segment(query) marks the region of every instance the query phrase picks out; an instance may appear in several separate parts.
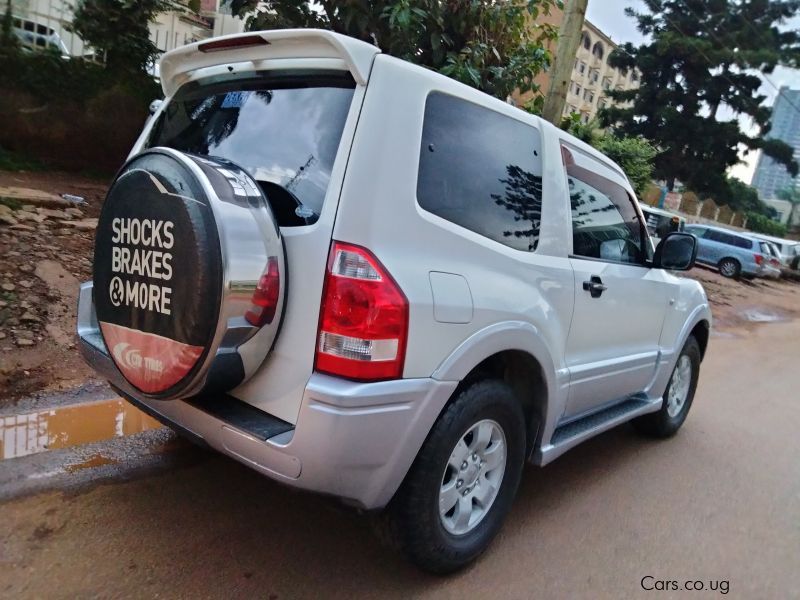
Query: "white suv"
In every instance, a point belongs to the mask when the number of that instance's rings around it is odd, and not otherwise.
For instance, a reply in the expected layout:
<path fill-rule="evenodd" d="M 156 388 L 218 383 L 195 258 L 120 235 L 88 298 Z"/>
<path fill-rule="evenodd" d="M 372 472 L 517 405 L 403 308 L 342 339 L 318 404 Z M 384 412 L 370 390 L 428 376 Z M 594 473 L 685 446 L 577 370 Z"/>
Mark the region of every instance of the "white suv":
<path fill-rule="evenodd" d="M 712 319 L 702 286 L 668 272 L 692 267 L 696 238 L 682 233 L 669 233 L 654 252 L 630 184 L 620 168 L 597 151 L 538 118 L 431 71 L 385 55 L 371 45 L 322 30 L 284 30 L 230 36 L 183 47 L 164 55 L 161 71 L 166 100 L 148 124 L 109 191 L 97 229 L 94 276 L 81 290 L 78 327 L 83 355 L 125 398 L 174 428 L 285 484 L 335 496 L 361 509 L 385 509 L 378 520 L 400 550 L 424 569 L 446 573 L 469 563 L 488 546 L 510 508 L 526 461 L 543 466 L 584 440 L 629 420 L 653 436 L 670 436 L 681 426 L 691 405 Z"/>

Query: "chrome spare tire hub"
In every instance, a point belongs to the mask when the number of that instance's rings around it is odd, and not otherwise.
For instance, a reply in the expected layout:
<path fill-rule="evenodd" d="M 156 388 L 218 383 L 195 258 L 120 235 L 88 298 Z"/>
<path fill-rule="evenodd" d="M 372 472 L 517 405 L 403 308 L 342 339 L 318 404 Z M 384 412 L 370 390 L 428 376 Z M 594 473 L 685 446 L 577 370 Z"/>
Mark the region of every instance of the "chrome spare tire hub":
<path fill-rule="evenodd" d="M 446 531 L 454 535 L 463 535 L 474 529 L 488 513 L 498 494 L 506 468 L 506 440 L 503 430 L 497 422 L 485 418 L 471 426 L 459 439 L 452 451 L 445 468 L 439 493 L 439 511 L 441 522 Z"/>

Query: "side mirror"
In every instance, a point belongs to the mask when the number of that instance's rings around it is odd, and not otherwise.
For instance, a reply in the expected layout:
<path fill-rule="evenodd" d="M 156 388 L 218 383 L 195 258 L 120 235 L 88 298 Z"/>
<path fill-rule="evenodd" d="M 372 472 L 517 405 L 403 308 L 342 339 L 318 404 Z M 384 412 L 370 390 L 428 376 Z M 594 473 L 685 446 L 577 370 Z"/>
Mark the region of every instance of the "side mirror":
<path fill-rule="evenodd" d="M 697 241 L 694 235 L 682 232 L 672 232 L 665 236 L 660 242 L 656 248 L 653 262 L 653 267 L 658 268 L 681 271 L 689 270 L 694 266 L 697 253 Z"/>

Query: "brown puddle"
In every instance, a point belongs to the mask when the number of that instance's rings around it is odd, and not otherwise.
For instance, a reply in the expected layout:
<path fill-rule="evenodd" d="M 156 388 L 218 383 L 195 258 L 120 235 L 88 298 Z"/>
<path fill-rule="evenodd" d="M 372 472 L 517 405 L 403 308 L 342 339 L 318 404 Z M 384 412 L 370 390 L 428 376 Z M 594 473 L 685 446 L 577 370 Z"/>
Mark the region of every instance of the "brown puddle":
<path fill-rule="evenodd" d="M 0 459 L 8 459 L 43 452 L 47 450 L 71 447 L 128 435 L 161 427 L 160 423 L 121 399 L 110 400 L 67 406 L 33 413 L 0 417 Z"/>

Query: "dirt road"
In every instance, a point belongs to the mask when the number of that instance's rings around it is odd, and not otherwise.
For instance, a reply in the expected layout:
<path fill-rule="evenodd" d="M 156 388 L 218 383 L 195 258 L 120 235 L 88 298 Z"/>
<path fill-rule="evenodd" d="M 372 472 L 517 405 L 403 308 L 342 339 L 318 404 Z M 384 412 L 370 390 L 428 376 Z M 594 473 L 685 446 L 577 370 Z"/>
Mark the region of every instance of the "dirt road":
<path fill-rule="evenodd" d="M 663 442 L 644 441 L 625 426 L 578 447 L 545 469 L 528 467 L 512 516 L 490 550 L 475 566 L 451 578 L 435 578 L 415 571 L 375 541 L 364 518 L 325 499 L 288 490 L 224 458 L 193 449 L 194 461 L 168 472 L 68 493 L 52 492 L 0 504 L 0 595 L 7 597 L 258 597 L 262 598 L 397 597 L 541 598 L 704 597 L 721 595 L 720 588 L 739 598 L 800 598 L 800 420 L 798 384 L 800 321 L 759 326 L 740 336 L 714 337 L 702 370 L 700 388 L 687 423 L 676 438 Z M 643 586 L 655 588 L 657 580 L 694 581 L 707 587 L 715 582 L 718 592 L 644 591 Z"/>

